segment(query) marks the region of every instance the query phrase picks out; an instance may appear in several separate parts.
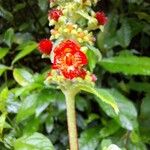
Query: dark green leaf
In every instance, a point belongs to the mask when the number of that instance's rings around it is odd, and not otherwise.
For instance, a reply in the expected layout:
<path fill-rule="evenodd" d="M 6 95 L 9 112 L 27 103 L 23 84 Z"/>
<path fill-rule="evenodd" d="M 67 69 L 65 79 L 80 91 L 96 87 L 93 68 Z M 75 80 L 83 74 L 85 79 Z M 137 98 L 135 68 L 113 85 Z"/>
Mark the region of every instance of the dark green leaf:
<path fill-rule="evenodd" d="M 54 121 L 51 115 L 48 115 L 48 119 L 46 121 L 45 126 L 47 133 L 49 133 L 53 130 L 54 126 Z"/>
<path fill-rule="evenodd" d="M 14 8 L 13 11 L 16 12 L 24 8 L 25 8 L 26 4 L 27 3 L 21 3 L 17 4 Z"/>
<path fill-rule="evenodd" d="M 17 61 L 29 54 L 34 50 L 37 48 L 37 43 L 32 41 L 33 42 L 31 42 L 27 44 L 26 42 L 26 46 L 24 43 L 24 46 L 23 46 L 21 51 L 16 55 L 12 62 L 12 64 L 16 63 Z"/>
<path fill-rule="evenodd" d="M 21 44 L 19 45 L 20 49 L 23 49 L 25 46 L 26 45 L 30 44 L 27 42 L 33 40 L 33 38 L 31 34 L 27 32 L 26 33 L 22 33 L 18 32 L 20 33 L 16 33 L 14 37 L 14 43 Z"/>
<path fill-rule="evenodd" d="M 95 150 L 95 149 L 97 146 L 100 140 L 99 139 L 99 131 L 100 129 L 96 127 L 88 129 L 84 132 L 82 132 L 82 133 L 79 140 L 79 144 L 80 150 Z"/>
<path fill-rule="evenodd" d="M 38 95 L 37 104 L 36 112 L 36 116 L 38 116 L 47 108 L 50 103 L 50 102 L 54 101 L 56 96 L 55 91 L 48 89 L 44 89 L 46 90 L 42 90 Z"/>
<path fill-rule="evenodd" d="M 43 11 L 47 10 L 48 2 L 47 0 L 38 0 L 38 4 L 41 10 Z"/>
<path fill-rule="evenodd" d="M 34 114 L 35 112 L 36 107 L 37 103 L 38 94 L 36 93 L 37 94 L 33 94 L 28 96 L 24 99 L 20 108 L 17 115 L 17 122 L 19 122 L 26 119 L 30 116 Z"/>
<path fill-rule="evenodd" d="M 0 17 L 7 19 L 5 20 L 12 21 L 13 19 L 13 15 L 8 11 L 1 6 L 0 7 Z"/>
<path fill-rule="evenodd" d="M 107 122 L 106 126 L 100 130 L 100 134 L 99 132 L 101 138 L 105 138 L 113 134 L 117 131 L 118 131 L 120 127 L 119 128 L 118 122 L 117 124 L 114 120 L 110 120 L 112 121 Z"/>
<path fill-rule="evenodd" d="M 146 119 L 150 119 L 150 115 L 149 117 L 150 111 L 149 107 L 150 105 L 150 95 L 148 95 L 142 100 L 141 109 L 141 117 Z"/>
<path fill-rule="evenodd" d="M 4 41 L 10 48 L 11 46 L 13 41 L 14 35 L 14 29 L 12 28 L 8 28 L 10 29 L 6 30 L 4 37 Z"/>
<path fill-rule="evenodd" d="M 6 70 L 10 70 L 10 67 L 6 66 L 2 64 L 0 64 L 0 77 Z"/>
<path fill-rule="evenodd" d="M 98 36 L 97 37 L 97 44 L 98 46 L 102 51 L 106 49 L 106 50 L 111 48 L 118 44 L 116 37 L 116 29 L 118 21 L 118 15 L 114 12 L 112 12 L 108 19 L 109 20 L 106 26 L 105 27 L 104 32 L 99 32 Z"/>
<path fill-rule="evenodd" d="M 135 13 L 139 18 L 140 19 L 146 20 L 146 21 L 150 23 L 150 15 L 144 12 L 135 12 Z"/>
<path fill-rule="evenodd" d="M 147 92 L 147 94 L 150 90 L 150 83 L 144 82 L 140 82 L 130 81 L 127 85 L 128 88 L 135 91 L 142 92 Z"/>
<path fill-rule="evenodd" d="M 111 117 L 113 117 L 120 125 L 121 126 L 124 128 L 125 128 L 129 130 L 137 129 L 138 126 L 137 121 L 137 112 L 135 107 L 131 101 L 130 101 L 120 93 L 118 91 L 114 90 L 107 90 L 108 94 L 109 92 L 115 100 L 118 106 L 119 112 L 118 116 L 115 115 L 114 112 L 110 106 L 106 104 L 101 101 L 99 102 L 102 108 L 106 113 L 108 115 Z"/>
<path fill-rule="evenodd" d="M 122 26 L 121 27 L 117 32 L 116 38 L 117 38 L 118 45 L 120 45 L 125 48 L 126 47 L 128 46 L 130 42 L 132 37 L 131 32 L 131 28 L 127 20 L 123 19 L 125 20 L 122 22 Z"/>
<path fill-rule="evenodd" d="M 24 135 L 30 135 L 34 133 L 35 131 L 36 133 L 38 129 L 40 124 L 40 119 L 38 118 L 33 118 L 33 117 L 25 123 L 25 126 L 23 130 Z"/>
<path fill-rule="evenodd" d="M 0 59 L 1 59 L 6 56 L 9 50 L 9 48 L 0 48 Z"/>

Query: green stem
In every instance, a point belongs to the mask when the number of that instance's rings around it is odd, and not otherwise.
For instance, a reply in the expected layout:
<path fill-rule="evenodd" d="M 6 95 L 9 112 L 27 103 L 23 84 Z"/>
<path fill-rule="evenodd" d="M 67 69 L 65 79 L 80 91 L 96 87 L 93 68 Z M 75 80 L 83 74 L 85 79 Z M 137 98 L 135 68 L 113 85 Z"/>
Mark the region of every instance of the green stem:
<path fill-rule="evenodd" d="M 70 91 L 66 91 L 64 92 L 66 100 L 67 114 L 67 120 L 68 126 L 69 138 L 70 150 L 76 150 L 80 149 L 78 147 L 78 137 L 77 132 L 76 119 L 75 104 L 75 95 L 76 95 L 73 91 L 69 90 Z"/>

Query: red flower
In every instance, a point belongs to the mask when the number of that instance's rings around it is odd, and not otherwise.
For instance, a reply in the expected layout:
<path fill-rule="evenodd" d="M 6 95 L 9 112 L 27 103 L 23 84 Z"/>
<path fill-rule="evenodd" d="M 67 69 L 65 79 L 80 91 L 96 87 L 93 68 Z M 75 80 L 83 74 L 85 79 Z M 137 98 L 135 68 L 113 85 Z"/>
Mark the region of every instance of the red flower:
<path fill-rule="evenodd" d="M 39 43 L 38 48 L 40 52 L 45 54 L 49 55 L 52 49 L 53 44 L 51 43 L 53 42 L 48 39 L 42 39 Z"/>
<path fill-rule="evenodd" d="M 52 9 L 54 10 L 50 10 L 48 14 L 49 21 L 51 19 L 55 19 L 53 20 L 58 21 L 59 17 L 62 15 L 62 11 L 57 9 Z"/>
<path fill-rule="evenodd" d="M 101 25 L 105 25 L 106 24 L 108 19 L 107 18 L 104 12 L 96 12 L 96 18 L 99 24 Z"/>
<path fill-rule="evenodd" d="M 59 44 L 59 46 L 54 49 L 55 56 L 54 57 L 54 62 L 52 68 L 60 70 L 60 71 L 64 76 L 65 77 L 71 79 L 76 78 L 74 77 L 79 77 L 84 78 L 86 74 L 86 72 L 82 67 L 87 64 L 87 59 L 86 55 L 82 52 L 80 50 L 80 46 L 75 42 L 71 40 L 66 40 Z"/>

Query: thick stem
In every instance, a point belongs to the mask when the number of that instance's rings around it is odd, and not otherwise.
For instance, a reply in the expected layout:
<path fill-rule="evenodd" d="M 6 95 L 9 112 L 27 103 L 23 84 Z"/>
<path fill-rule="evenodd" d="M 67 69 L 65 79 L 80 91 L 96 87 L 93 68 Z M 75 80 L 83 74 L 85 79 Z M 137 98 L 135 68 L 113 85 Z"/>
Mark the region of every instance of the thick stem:
<path fill-rule="evenodd" d="M 65 93 L 66 100 L 67 114 L 68 130 L 69 134 L 69 138 L 70 150 L 76 150 L 80 149 L 78 147 L 78 137 L 77 132 L 76 119 L 75 104 L 75 95 L 72 91 L 68 91 L 66 92 Z"/>

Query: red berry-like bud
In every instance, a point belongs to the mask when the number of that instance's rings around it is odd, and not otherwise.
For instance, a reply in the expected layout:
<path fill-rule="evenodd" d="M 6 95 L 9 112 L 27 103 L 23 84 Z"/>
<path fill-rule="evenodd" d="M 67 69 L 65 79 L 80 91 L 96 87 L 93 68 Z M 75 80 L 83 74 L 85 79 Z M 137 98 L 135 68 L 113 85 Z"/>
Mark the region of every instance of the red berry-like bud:
<path fill-rule="evenodd" d="M 56 21 L 58 21 L 59 17 L 63 14 L 61 10 L 55 9 L 51 10 L 50 10 L 48 14 L 48 18 L 49 20 L 52 19 Z"/>
<path fill-rule="evenodd" d="M 39 43 L 38 48 L 41 53 L 49 55 L 52 49 L 52 47 L 53 45 L 51 40 L 47 39 L 42 39 Z"/>
<path fill-rule="evenodd" d="M 104 12 L 96 12 L 96 18 L 99 24 L 101 25 L 105 25 L 106 24 L 108 20 Z"/>

